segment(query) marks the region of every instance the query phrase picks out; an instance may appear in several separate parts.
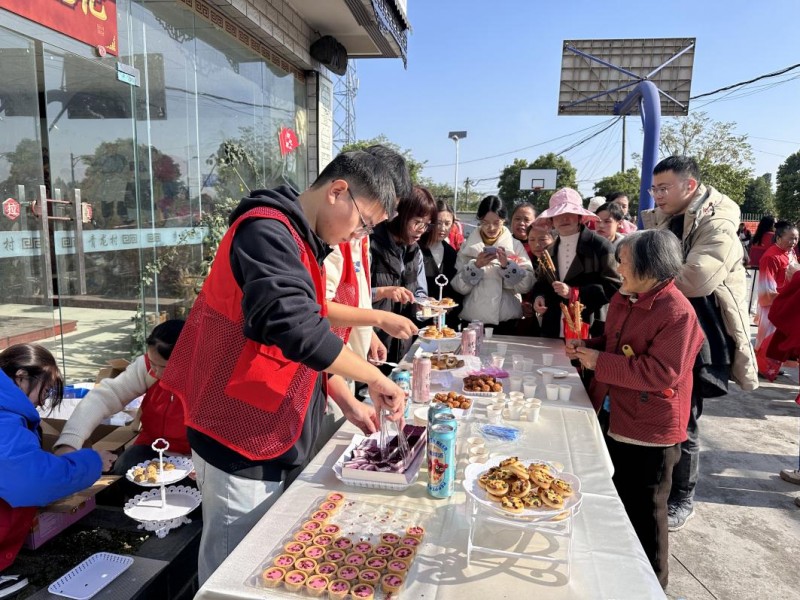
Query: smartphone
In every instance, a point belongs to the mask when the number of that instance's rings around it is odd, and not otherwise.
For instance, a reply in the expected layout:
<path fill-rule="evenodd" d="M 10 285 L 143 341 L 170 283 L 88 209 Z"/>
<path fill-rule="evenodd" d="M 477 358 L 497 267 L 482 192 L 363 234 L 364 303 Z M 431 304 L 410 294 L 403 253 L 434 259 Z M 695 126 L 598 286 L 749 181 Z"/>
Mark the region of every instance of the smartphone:
<path fill-rule="evenodd" d="M 496 254 L 497 252 L 497 247 L 491 246 L 485 246 L 484 251 L 485 253 L 490 254 Z"/>

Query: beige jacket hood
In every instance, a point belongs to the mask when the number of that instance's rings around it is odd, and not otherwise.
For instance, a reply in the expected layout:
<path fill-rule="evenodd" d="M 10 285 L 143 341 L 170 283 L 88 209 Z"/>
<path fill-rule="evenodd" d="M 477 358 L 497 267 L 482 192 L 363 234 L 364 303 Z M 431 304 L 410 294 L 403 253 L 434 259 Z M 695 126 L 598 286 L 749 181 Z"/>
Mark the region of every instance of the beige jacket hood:
<path fill-rule="evenodd" d="M 684 214 L 683 241 L 684 266 L 680 275 L 676 280 L 676 286 L 688 297 L 703 297 L 713 294 L 719 304 L 726 331 L 736 343 L 731 374 L 733 379 L 743 390 L 749 391 L 758 388 L 758 380 L 755 358 L 750 338 L 749 316 L 748 312 L 746 274 L 743 264 L 743 250 L 736 233 L 740 220 L 740 209 L 736 203 L 712 187 L 700 185 Z M 642 212 L 642 218 L 646 229 L 668 229 L 670 217 L 657 208 Z"/>

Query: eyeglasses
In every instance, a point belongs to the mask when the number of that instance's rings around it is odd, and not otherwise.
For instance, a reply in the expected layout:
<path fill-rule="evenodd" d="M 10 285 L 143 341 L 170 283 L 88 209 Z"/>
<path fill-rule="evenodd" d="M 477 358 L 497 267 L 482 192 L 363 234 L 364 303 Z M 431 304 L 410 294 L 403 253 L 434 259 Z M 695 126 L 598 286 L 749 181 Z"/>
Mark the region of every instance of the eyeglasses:
<path fill-rule="evenodd" d="M 419 232 L 425 232 L 430 228 L 432 224 L 419 219 L 413 219 L 410 224 L 413 230 Z"/>
<path fill-rule="evenodd" d="M 499 228 L 503 226 L 504 224 L 504 220 L 500 219 L 502 220 L 500 220 L 496 222 L 488 222 L 484 220 L 480 221 L 481 226 L 489 228 Z"/>
<path fill-rule="evenodd" d="M 665 196 L 668 192 L 676 184 L 669 184 L 661 186 L 658 187 L 652 186 L 648 189 L 648 193 L 653 197 Z"/>
<path fill-rule="evenodd" d="M 361 238 L 372 234 L 374 229 L 373 225 L 368 224 L 365 220 L 353 195 L 348 187 L 348 192 L 353 202 L 359 217 L 362 226 L 358 228 L 353 231 L 352 236 L 355 238 Z"/>

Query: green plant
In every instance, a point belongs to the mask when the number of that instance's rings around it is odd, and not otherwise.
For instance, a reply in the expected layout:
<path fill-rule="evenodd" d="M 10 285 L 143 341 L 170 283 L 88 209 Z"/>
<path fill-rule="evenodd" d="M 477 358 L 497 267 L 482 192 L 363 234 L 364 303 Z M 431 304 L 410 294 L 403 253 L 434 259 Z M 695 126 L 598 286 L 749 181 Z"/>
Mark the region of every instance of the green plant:
<path fill-rule="evenodd" d="M 196 297 L 202 287 L 203 281 L 210 271 L 219 245 L 228 227 L 228 217 L 238 202 L 231 198 L 226 198 L 211 205 L 211 210 L 203 212 L 198 226 L 185 230 L 178 239 L 176 244 L 157 251 L 155 258 L 144 265 L 140 277 L 140 297 L 136 312 L 131 318 L 134 325 L 134 330 L 131 336 L 131 356 L 134 358 L 144 353 L 146 347 L 147 329 L 147 321 L 144 300 L 144 290 L 153 284 L 165 268 L 180 264 L 179 256 L 182 250 L 192 238 L 203 232 L 203 258 L 194 269 L 192 264 L 180 266 L 181 280 L 189 283 L 182 285 L 189 295 Z"/>

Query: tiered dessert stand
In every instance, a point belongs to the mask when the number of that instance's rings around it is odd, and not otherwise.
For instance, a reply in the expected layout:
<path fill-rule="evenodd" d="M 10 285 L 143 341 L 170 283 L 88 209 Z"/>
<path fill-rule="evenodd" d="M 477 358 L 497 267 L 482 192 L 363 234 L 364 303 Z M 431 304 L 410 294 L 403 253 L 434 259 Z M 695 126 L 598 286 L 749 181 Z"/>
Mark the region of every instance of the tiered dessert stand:
<path fill-rule="evenodd" d="M 172 457 L 167 460 L 177 466 L 173 471 L 164 471 L 164 453 L 169 447 L 169 443 L 161 437 L 150 446 L 158 453 L 159 469 L 158 483 L 133 482 L 144 487 L 158 487 L 137 495 L 125 503 L 124 510 L 126 515 L 140 522 L 139 529 L 155 532 L 159 538 L 163 538 L 173 529 L 192 521 L 186 516 L 201 504 L 202 497 L 200 491 L 192 487 L 180 485 L 167 487 L 167 483 L 176 483 L 186 477 L 194 469 L 190 459 Z M 127 479 L 134 481 L 130 469 Z"/>

